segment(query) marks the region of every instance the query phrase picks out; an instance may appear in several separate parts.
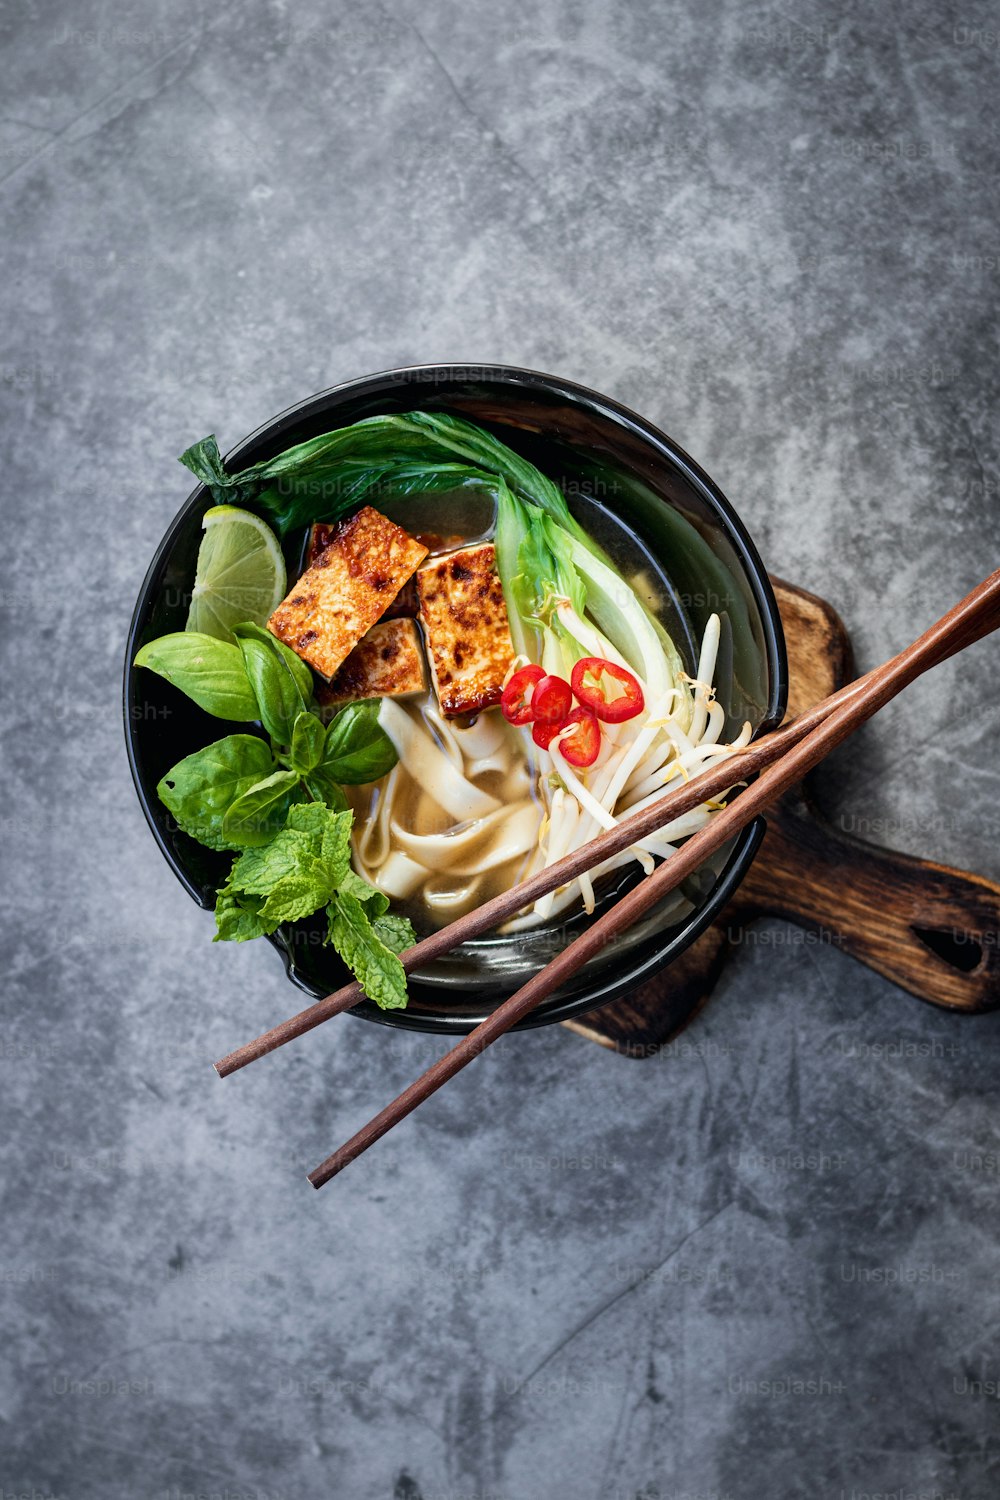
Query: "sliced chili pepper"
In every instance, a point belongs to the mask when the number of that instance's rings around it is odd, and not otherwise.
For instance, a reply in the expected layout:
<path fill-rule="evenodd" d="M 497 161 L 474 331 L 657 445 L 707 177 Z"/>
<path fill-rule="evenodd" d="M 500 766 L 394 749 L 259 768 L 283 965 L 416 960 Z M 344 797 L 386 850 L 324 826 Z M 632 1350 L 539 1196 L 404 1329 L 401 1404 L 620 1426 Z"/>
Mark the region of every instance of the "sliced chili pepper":
<path fill-rule="evenodd" d="M 541 748 L 548 749 L 553 738 L 560 732 L 564 725 L 559 723 L 543 723 L 535 722 L 532 726 L 532 738 L 535 744 Z"/>
<path fill-rule="evenodd" d="M 643 711 L 645 704 L 643 691 L 636 677 L 625 668 L 603 658 L 585 657 L 576 663 L 571 674 L 572 689 L 583 706 L 600 720 L 610 723 L 621 723 L 633 718 Z M 618 696 L 609 700 L 605 695 L 602 681 L 605 675 L 620 685 L 624 691 Z M 595 679 L 593 686 L 585 680 L 589 677 Z"/>
<path fill-rule="evenodd" d="M 534 664 L 529 664 L 515 672 L 504 687 L 501 698 L 501 711 L 508 722 L 520 727 L 532 722 L 534 715 L 532 703 L 526 696 L 529 689 L 543 679 L 545 675 L 541 667 Z"/>
<path fill-rule="evenodd" d="M 562 728 L 572 725 L 578 726 L 573 733 L 560 741 L 559 748 L 561 754 L 570 765 L 580 768 L 590 767 L 596 760 L 601 746 L 601 734 L 600 725 L 595 715 L 585 708 L 577 706 L 569 715 Z"/>
<path fill-rule="evenodd" d="M 534 723 L 563 725 L 572 707 L 573 699 L 572 690 L 569 683 L 557 675 L 545 675 L 535 685 L 530 704 Z"/>

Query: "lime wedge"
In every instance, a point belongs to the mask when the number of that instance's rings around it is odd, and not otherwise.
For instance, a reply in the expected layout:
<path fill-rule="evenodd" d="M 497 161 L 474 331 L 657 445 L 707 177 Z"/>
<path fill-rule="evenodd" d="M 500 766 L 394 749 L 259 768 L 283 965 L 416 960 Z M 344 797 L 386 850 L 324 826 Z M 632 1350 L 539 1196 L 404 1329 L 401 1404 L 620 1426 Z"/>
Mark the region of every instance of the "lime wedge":
<path fill-rule="evenodd" d="M 203 519 L 204 534 L 199 549 L 194 587 L 186 628 L 233 642 L 232 626 L 247 621 L 263 626 L 286 594 L 286 570 L 280 545 L 273 531 L 253 513 L 232 505 L 210 507 Z"/>

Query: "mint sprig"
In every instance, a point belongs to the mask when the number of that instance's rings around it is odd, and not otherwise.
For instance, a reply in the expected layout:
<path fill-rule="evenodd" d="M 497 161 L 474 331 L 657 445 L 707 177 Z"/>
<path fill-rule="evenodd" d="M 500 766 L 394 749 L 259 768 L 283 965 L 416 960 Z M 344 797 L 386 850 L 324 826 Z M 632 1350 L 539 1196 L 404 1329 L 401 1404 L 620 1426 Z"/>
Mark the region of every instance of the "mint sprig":
<path fill-rule="evenodd" d="M 351 812 L 333 812 L 321 803 L 291 806 L 285 826 L 265 847 L 246 849 L 235 861 L 227 883 L 217 894 L 215 940 L 244 940 L 271 933 L 284 922 L 299 920 L 325 908 L 327 916 L 327 938 L 372 999 L 381 1009 L 405 1007 L 407 996 L 405 973 L 397 955 L 417 940 L 409 920 L 388 913 L 388 899 L 350 870 Z"/>

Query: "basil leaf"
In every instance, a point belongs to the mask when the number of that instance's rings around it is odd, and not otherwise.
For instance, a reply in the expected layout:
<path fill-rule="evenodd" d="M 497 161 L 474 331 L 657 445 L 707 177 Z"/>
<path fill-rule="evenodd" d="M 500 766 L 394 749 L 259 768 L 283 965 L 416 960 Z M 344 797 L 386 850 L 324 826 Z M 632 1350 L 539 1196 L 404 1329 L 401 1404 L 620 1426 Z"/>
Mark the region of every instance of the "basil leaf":
<path fill-rule="evenodd" d="M 270 841 L 283 826 L 288 810 L 292 803 L 303 799 L 305 795 L 297 773 L 289 770 L 279 770 L 265 778 L 247 791 L 230 806 L 223 819 L 222 836 L 233 845 L 246 848 L 264 845 Z"/>
<path fill-rule="evenodd" d="M 184 631 L 168 634 L 148 643 L 136 654 L 135 665 L 150 669 L 170 682 L 207 712 L 217 717 L 240 722 L 255 721 L 258 717 L 257 701 L 247 676 L 241 653 L 236 646 L 201 633 Z"/>
<path fill-rule="evenodd" d="M 337 892 L 327 908 L 329 941 L 360 982 L 366 994 L 382 1009 L 404 1008 L 407 1002 L 406 976 L 399 959 L 379 937 L 360 902 L 350 893 L 342 890 Z"/>
<path fill-rule="evenodd" d="M 259 910 L 264 903 L 261 897 L 239 895 L 228 885 L 218 891 L 215 912 L 217 931 L 212 941 L 246 941 L 264 935 L 266 930 L 258 915 Z"/>
<path fill-rule="evenodd" d="M 293 723 L 290 751 L 292 767 L 302 774 L 309 773 L 318 765 L 324 753 L 326 728 L 318 716 L 310 712 L 306 711 L 299 714 Z"/>
<path fill-rule="evenodd" d="M 290 744 L 295 719 L 305 707 L 295 678 L 283 659 L 267 645 L 258 640 L 239 637 L 237 641 L 247 676 L 253 688 L 259 708 L 260 719 L 269 734 L 279 745 L 286 746 Z"/>
<path fill-rule="evenodd" d="M 269 647 L 284 661 L 295 679 L 306 706 L 312 701 L 314 690 L 314 679 L 312 671 L 306 662 L 264 627 L 250 622 L 244 622 L 233 626 L 233 632 L 237 639 L 256 640 Z"/>
<path fill-rule="evenodd" d="M 334 811 L 345 811 L 349 806 L 348 800 L 340 785 L 325 776 L 321 770 L 317 769 L 305 776 L 305 783 L 312 797 L 319 803 L 323 804 Z"/>
<path fill-rule="evenodd" d="M 327 727 L 324 754 L 318 769 L 324 777 L 338 784 L 361 784 L 376 781 L 389 772 L 398 761 L 397 752 L 378 721 L 379 699 L 372 699 L 346 705 L 338 712 Z"/>
<path fill-rule="evenodd" d="M 223 819 L 230 806 L 275 769 L 275 762 L 267 744 L 255 736 L 236 734 L 225 737 L 181 760 L 166 773 L 157 786 L 158 795 L 182 831 L 208 847 L 219 850 L 237 847 L 223 835 Z"/>

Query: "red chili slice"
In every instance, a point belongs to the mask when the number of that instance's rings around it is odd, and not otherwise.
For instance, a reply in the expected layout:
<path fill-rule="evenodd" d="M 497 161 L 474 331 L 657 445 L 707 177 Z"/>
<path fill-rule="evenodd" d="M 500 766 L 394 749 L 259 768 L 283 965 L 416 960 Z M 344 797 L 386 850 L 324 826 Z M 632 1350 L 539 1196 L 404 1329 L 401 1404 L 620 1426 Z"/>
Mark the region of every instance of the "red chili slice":
<path fill-rule="evenodd" d="M 531 699 L 531 709 L 535 723 L 563 725 L 572 707 L 572 690 L 569 683 L 557 675 L 546 675 L 536 682 Z"/>
<path fill-rule="evenodd" d="M 501 698 L 501 711 L 509 723 L 519 726 L 523 726 L 533 721 L 534 715 L 533 704 L 526 696 L 529 689 L 542 680 L 545 675 L 541 667 L 534 664 L 529 664 L 515 672 L 511 677 L 503 690 Z"/>
<path fill-rule="evenodd" d="M 572 689 L 583 706 L 600 720 L 610 723 L 621 723 L 633 718 L 643 711 L 645 704 L 644 694 L 636 677 L 625 668 L 603 658 L 585 657 L 576 663 L 571 674 Z M 601 681 L 605 675 L 622 686 L 623 692 L 613 699 L 607 699 Z M 589 677 L 595 679 L 593 686 L 585 680 Z"/>
<path fill-rule="evenodd" d="M 562 728 L 572 725 L 578 726 L 573 733 L 560 741 L 559 748 L 561 754 L 570 765 L 580 768 L 590 767 L 596 760 L 601 746 L 601 734 L 600 725 L 596 717 L 585 708 L 576 707 L 569 715 Z"/>
<path fill-rule="evenodd" d="M 532 738 L 535 744 L 541 748 L 548 749 L 553 738 L 560 732 L 564 725 L 559 723 L 544 723 L 535 722 L 532 726 Z"/>

